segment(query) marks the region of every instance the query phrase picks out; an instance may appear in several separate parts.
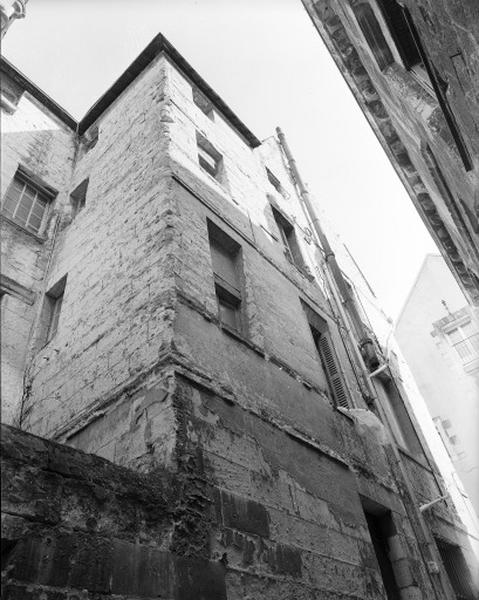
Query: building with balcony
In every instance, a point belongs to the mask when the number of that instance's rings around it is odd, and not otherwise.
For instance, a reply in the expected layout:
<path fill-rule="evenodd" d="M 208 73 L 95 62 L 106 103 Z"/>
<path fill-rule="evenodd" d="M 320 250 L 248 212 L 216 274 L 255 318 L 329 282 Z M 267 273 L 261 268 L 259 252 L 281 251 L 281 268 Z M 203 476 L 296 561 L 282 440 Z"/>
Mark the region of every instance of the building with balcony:
<path fill-rule="evenodd" d="M 469 538 L 455 511 L 400 384 L 367 331 L 314 214 L 294 161 L 281 132 L 261 142 L 162 35 L 156 37 L 79 122 L 8 62 L 3 59 L 2 302 L 4 418 L 18 427 L 4 427 L 3 581 L 5 598 L 114 597 L 220 600 L 246 598 L 425 599 L 475 598 L 474 561 Z"/>
<path fill-rule="evenodd" d="M 479 105 L 477 91 L 479 76 L 479 6 L 475 0 L 435 2 L 400 0 L 303 0 L 303 4 L 410 196 L 413 203 L 459 285 L 472 305 L 479 305 Z"/>
<path fill-rule="evenodd" d="M 475 509 L 479 514 L 479 440 L 478 436 L 479 418 L 479 321 L 477 311 L 468 305 L 463 294 L 440 256 L 428 255 L 419 273 L 397 322 L 396 338 L 409 365 L 439 433 L 445 445 L 462 483 L 464 491 L 470 498 Z"/>

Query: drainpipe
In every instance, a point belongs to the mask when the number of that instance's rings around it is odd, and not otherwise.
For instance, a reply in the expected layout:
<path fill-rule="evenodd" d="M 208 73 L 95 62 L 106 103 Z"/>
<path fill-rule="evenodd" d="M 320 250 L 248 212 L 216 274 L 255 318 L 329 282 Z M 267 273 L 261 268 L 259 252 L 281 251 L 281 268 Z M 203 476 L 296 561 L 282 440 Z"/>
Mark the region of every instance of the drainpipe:
<path fill-rule="evenodd" d="M 318 240 L 325 253 L 325 272 L 342 318 L 358 363 L 361 368 L 368 393 L 384 423 L 389 423 L 388 417 L 379 401 L 370 376 L 369 370 L 359 349 L 369 339 L 351 294 L 336 260 L 328 239 L 322 228 L 311 201 L 309 193 L 304 184 L 282 130 L 278 126 L 276 130 L 280 145 L 285 155 L 294 182 L 298 190 L 304 215 L 311 224 Z M 438 554 L 431 534 L 421 512 L 419 502 L 411 485 L 399 451 L 393 440 L 391 446 L 394 457 L 394 461 L 399 471 L 406 493 L 420 529 L 420 537 L 424 542 L 418 544 L 430 581 L 433 590 L 438 600 L 444 600 L 444 589 L 451 595 L 453 591 L 449 583 L 441 576 L 442 589 L 438 589 L 437 581 L 433 578 L 428 566 L 439 562 Z M 359 346 L 356 338 L 348 325 L 350 319 L 360 339 Z M 338 291 L 342 298 L 342 303 L 338 298 Z"/>

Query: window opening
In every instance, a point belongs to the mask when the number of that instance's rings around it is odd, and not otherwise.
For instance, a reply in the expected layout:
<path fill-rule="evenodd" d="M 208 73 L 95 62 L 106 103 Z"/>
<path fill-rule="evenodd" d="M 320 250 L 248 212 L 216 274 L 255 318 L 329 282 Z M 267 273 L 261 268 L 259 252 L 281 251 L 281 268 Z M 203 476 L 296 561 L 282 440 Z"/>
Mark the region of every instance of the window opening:
<path fill-rule="evenodd" d="M 379 5 L 383 16 L 388 26 L 399 53 L 403 61 L 406 68 L 410 69 L 416 66 L 420 66 L 424 67 L 420 52 L 411 30 L 404 8 L 398 4 L 396 0 L 380 0 Z"/>
<path fill-rule="evenodd" d="M 267 174 L 267 177 L 272 186 L 276 189 L 277 192 L 286 197 L 286 193 L 278 178 L 272 173 L 270 169 L 266 167 L 265 169 Z"/>
<path fill-rule="evenodd" d="M 198 161 L 201 167 L 213 177 L 219 180 L 221 174 L 222 156 L 216 150 L 209 141 L 198 133 L 197 134 Z"/>
<path fill-rule="evenodd" d="M 212 264 L 218 308 L 218 315 L 221 323 L 238 332 L 243 332 L 242 313 L 241 252 L 241 246 L 208 219 L 208 231 Z"/>
<path fill-rule="evenodd" d="M 367 3 L 361 3 L 352 8 L 359 26 L 372 52 L 380 70 L 383 71 L 394 62 L 394 58 L 385 38 L 378 21 L 371 6 Z"/>
<path fill-rule="evenodd" d="M 70 201 L 72 206 L 73 216 L 74 217 L 85 207 L 86 201 L 86 195 L 89 183 L 89 179 L 87 178 L 80 183 L 70 195 Z"/>
<path fill-rule="evenodd" d="M 45 335 L 45 344 L 49 342 L 57 333 L 64 295 L 66 283 L 66 276 L 64 276 L 46 293 L 45 297 L 43 313 L 43 319 Z"/>
<path fill-rule="evenodd" d="M 448 84 L 440 75 L 434 65 L 430 62 L 422 44 L 420 37 L 410 13 L 406 7 L 401 7 L 405 19 L 421 60 L 421 64 L 424 66 L 452 136 L 463 164 L 466 171 L 470 171 L 473 167 L 470 155 L 461 132 L 458 126 L 456 118 L 449 103 L 447 96 L 447 92 Z"/>
<path fill-rule="evenodd" d="M 446 338 L 450 344 L 461 358 L 462 362 L 466 364 L 476 359 L 479 355 L 479 331 L 473 322 L 469 321 L 449 331 L 445 332 Z"/>
<path fill-rule="evenodd" d="M 388 600 L 400 600 L 400 594 L 391 560 L 389 556 L 390 551 L 389 546 L 389 539 L 397 534 L 390 512 L 383 509 L 372 507 L 365 508 L 363 502 L 363 508 L 371 540 L 374 550 Z"/>
<path fill-rule="evenodd" d="M 2 212 L 8 217 L 26 229 L 34 233 L 40 233 L 44 227 L 48 207 L 54 196 L 54 193 L 30 178 L 20 167 L 15 174 L 13 179 L 8 188 L 2 203 Z"/>
<path fill-rule="evenodd" d="M 348 391 L 342 374 L 337 356 L 335 351 L 327 322 L 305 303 L 301 300 L 302 307 L 305 312 L 315 345 L 319 355 L 321 365 L 327 382 L 330 395 L 335 405 L 345 408 L 349 408 L 351 403 Z"/>
<path fill-rule="evenodd" d="M 304 268 L 304 263 L 296 236 L 294 227 L 278 209 L 272 206 L 272 211 L 280 236 L 283 246 L 285 255 L 290 262 L 300 268 Z"/>
<path fill-rule="evenodd" d="M 193 101 L 207 117 L 214 121 L 214 115 L 213 106 L 211 102 L 197 87 L 193 87 L 192 90 Z"/>

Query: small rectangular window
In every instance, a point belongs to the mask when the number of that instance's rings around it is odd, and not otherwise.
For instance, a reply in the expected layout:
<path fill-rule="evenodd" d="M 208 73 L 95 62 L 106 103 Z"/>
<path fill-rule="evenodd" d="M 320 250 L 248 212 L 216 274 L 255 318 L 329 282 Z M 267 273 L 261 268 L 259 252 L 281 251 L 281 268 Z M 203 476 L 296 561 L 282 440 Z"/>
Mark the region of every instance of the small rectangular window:
<path fill-rule="evenodd" d="M 290 262 L 300 268 L 304 268 L 304 263 L 296 236 L 295 231 L 293 226 L 281 212 L 272 205 L 272 211 L 280 236 L 283 246 L 285 255 Z"/>
<path fill-rule="evenodd" d="M 328 385 L 330 395 L 336 406 L 346 408 L 350 408 L 350 399 L 349 395 L 334 348 L 327 322 L 305 303 L 306 302 L 300 301 L 305 312 L 312 335 Z"/>
<path fill-rule="evenodd" d="M 6 192 L 2 205 L 2 213 L 26 229 L 34 233 L 41 233 L 44 228 L 48 207 L 54 196 L 54 193 L 38 182 L 36 178 L 34 180 L 27 175 L 23 170 L 19 168 Z"/>
<path fill-rule="evenodd" d="M 85 207 L 86 201 L 86 197 L 89 181 L 89 179 L 85 179 L 80 183 L 70 195 L 70 201 L 72 208 L 73 218 Z"/>
<path fill-rule="evenodd" d="M 389 28 L 392 37 L 400 54 L 406 68 L 409 69 L 422 64 L 422 60 L 420 52 L 411 30 L 405 10 L 396 0 L 380 0 L 379 4 L 383 16 Z"/>
<path fill-rule="evenodd" d="M 272 186 L 276 189 L 279 194 L 285 195 L 284 189 L 283 188 L 278 178 L 272 173 L 270 169 L 266 167 L 266 171 L 267 177 Z"/>
<path fill-rule="evenodd" d="M 222 158 L 221 154 L 219 153 L 205 137 L 198 133 L 197 134 L 198 161 L 202 169 L 203 169 L 216 179 L 220 180 L 221 176 Z"/>
<path fill-rule="evenodd" d="M 44 340 L 45 344 L 49 342 L 57 333 L 62 306 L 67 277 L 64 276 L 46 293 L 45 298 L 42 317 L 43 327 L 45 333 Z"/>
<path fill-rule="evenodd" d="M 213 106 L 211 102 L 197 87 L 192 87 L 192 94 L 194 103 L 199 107 L 202 112 L 212 120 L 214 120 Z"/>
<path fill-rule="evenodd" d="M 208 231 L 216 294 L 218 305 L 218 313 L 221 323 L 240 333 L 244 330 L 241 311 L 242 305 L 241 258 L 241 247 L 225 233 L 210 221 L 207 221 Z"/>
<path fill-rule="evenodd" d="M 367 3 L 362 3 L 352 7 L 359 26 L 371 50 L 380 70 L 383 71 L 394 62 L 392 53 L 387 43 L 378 21 L 371 6 Z"/>

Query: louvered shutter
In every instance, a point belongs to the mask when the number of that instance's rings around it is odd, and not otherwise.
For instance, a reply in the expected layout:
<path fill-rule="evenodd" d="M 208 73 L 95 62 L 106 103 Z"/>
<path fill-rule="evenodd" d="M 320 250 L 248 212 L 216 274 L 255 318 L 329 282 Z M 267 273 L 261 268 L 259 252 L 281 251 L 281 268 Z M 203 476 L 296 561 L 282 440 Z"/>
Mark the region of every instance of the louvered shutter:
<path fill-rule="evenodd" d="M 320 335 L 317 345 L 329 385 L 332 394 L 336 405 L 346 408 L 349 408 L 349 399 L 345 384 L 343 380 L 329 334 L 324 333 Z"/>

